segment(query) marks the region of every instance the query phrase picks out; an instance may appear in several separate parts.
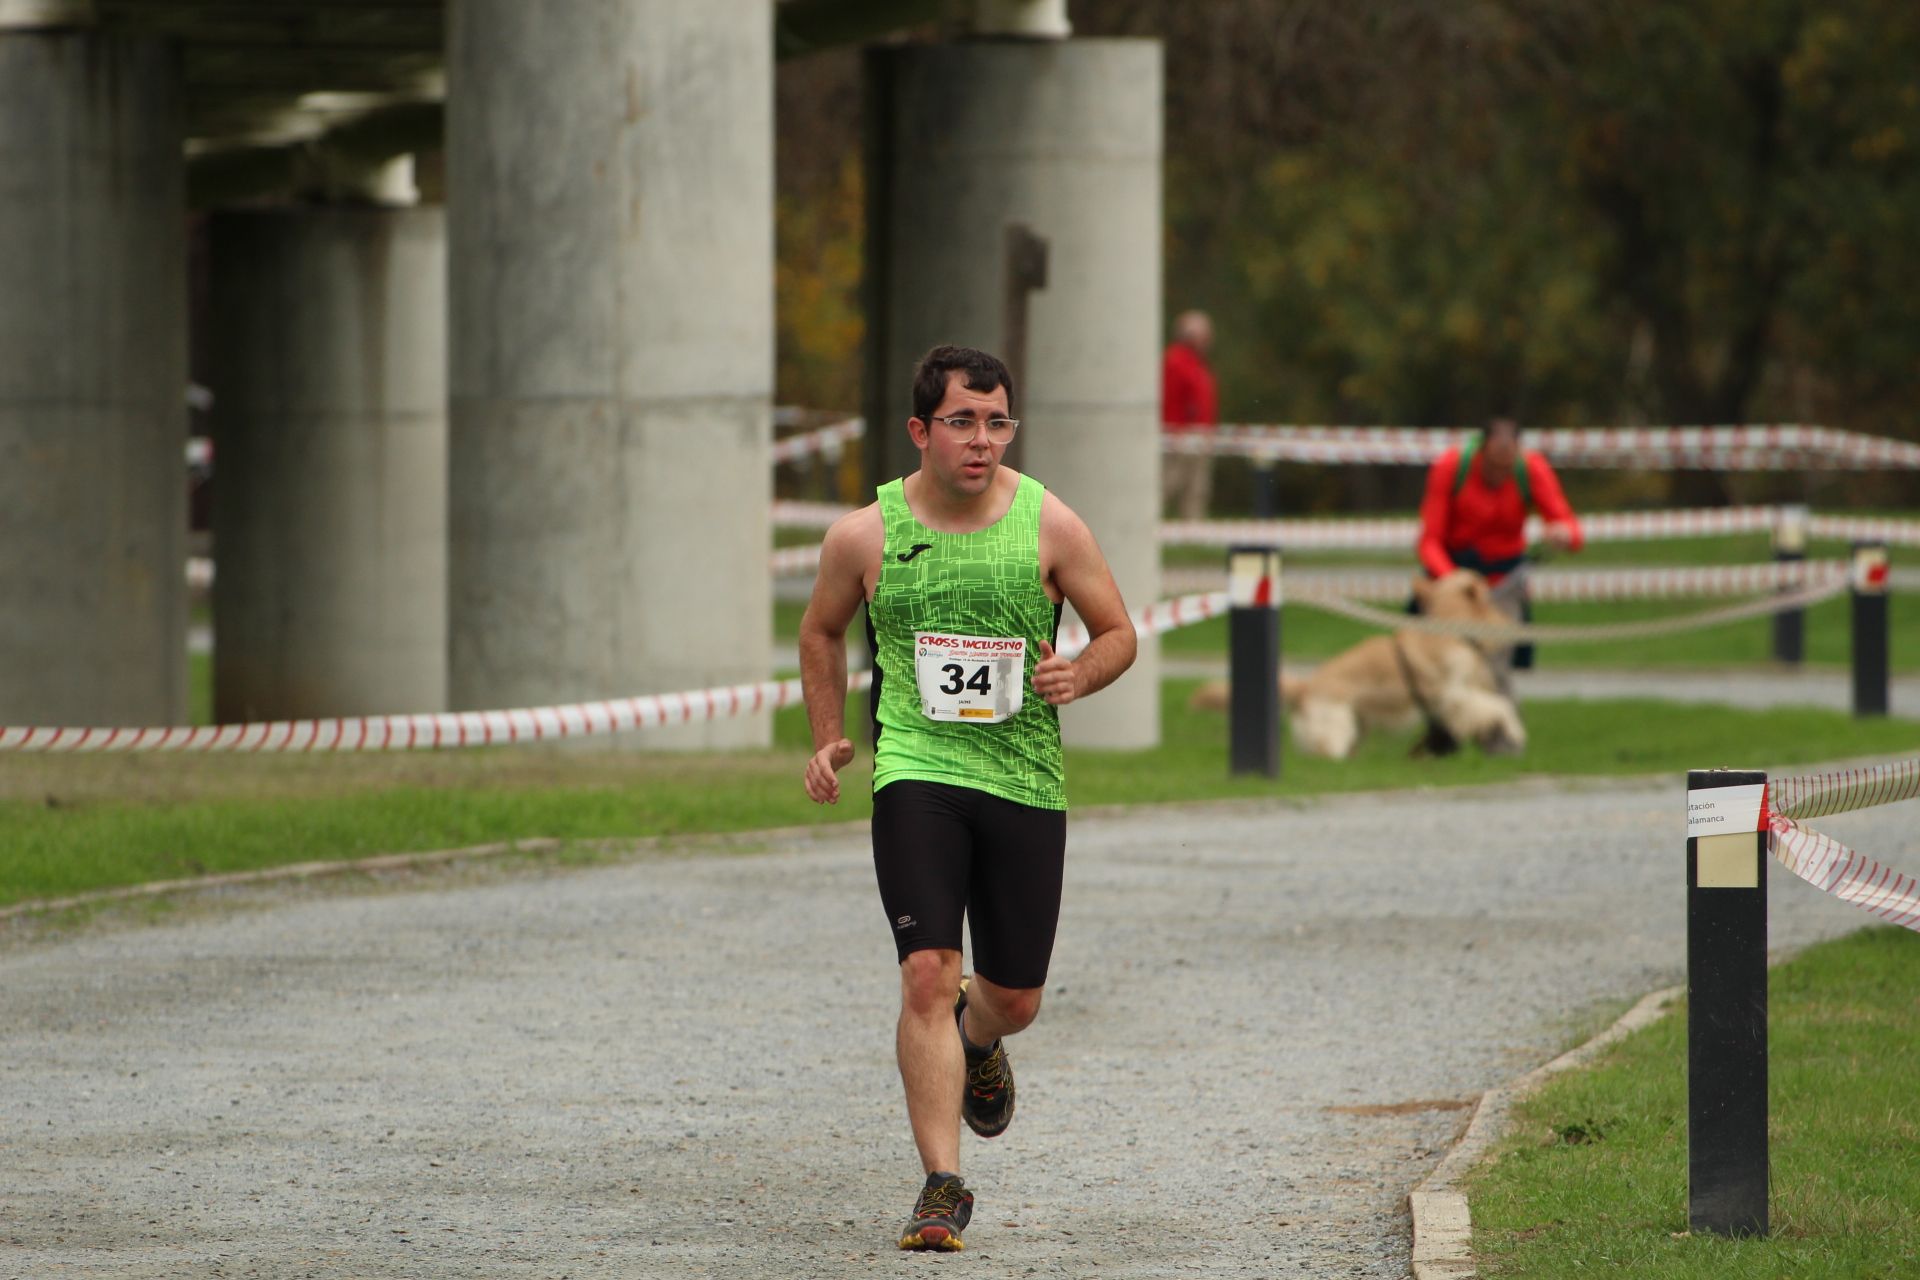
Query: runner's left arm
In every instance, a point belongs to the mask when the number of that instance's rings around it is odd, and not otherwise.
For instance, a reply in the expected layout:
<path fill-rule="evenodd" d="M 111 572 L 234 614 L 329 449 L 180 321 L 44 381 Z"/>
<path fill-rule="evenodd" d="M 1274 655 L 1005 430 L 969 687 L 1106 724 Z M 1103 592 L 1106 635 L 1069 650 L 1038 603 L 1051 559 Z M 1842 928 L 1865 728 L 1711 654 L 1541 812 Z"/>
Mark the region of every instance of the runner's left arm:
<path fill-rule="evenodd" d="M 1113 682 L 1131 666 L 1137 654 L 1137 635 L 1113 575 L 1091 532 L 1077 514 L 1049 492 L 1042 507 L 1041 532 L 1052 581 L 1079 615 L 1091 635 L 1088 645 L 1071 661 L 1057 654 L 1044 639 L 1039 645 L 1040 658 L 1031 681 L 1034 692 L 1056 707 L 1097 692 Z"/>

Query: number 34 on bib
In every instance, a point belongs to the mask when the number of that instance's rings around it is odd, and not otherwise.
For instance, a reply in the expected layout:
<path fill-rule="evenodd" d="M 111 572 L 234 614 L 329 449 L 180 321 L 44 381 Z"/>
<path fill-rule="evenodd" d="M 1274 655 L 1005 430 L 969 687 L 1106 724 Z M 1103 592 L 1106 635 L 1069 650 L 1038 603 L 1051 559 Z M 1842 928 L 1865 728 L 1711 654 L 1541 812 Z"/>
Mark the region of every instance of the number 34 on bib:
<path fill-rule="evenodd" d="M 992 638 L 921 632 L 915 636 L 917 681 L 923 712 L 931 720 L 983 724 L 997 723 L 1009 719 L 1021 709 L 1025 680 L 1025 638 Z"/>

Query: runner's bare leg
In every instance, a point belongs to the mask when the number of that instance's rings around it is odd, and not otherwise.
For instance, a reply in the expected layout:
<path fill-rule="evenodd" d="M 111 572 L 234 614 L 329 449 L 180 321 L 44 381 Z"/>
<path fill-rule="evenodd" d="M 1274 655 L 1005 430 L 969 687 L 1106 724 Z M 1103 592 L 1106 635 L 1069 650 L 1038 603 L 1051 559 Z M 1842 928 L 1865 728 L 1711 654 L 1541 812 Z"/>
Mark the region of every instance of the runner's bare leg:
<path fill-rule="evenodd" d="M 960 1100 L 965 1086 L 965 1063 L 953 1009 L 962 969 L 962 953 L 956 950 L 929 950 L 912 952 L 901 962 L 902 1000 L 897 1036 L 897 1055 L 914 1139 L 926 1172 L 959 1172 Z"/>

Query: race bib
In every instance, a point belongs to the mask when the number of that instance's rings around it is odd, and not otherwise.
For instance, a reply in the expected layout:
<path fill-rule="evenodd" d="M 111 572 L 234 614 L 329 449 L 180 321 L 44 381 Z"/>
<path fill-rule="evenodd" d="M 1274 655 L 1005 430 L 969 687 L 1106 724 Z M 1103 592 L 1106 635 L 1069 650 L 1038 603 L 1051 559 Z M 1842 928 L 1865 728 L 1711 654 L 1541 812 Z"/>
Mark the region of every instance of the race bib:
<path fill-rule="evenodd" d="M 1007 720 L 1020 710 L 1023 697 L 1026 642 L 1024 638 L 987 638 L 918 632 L 915 636 L 917 681 L 923 713 L 929 720 L 989 724 Z"/>

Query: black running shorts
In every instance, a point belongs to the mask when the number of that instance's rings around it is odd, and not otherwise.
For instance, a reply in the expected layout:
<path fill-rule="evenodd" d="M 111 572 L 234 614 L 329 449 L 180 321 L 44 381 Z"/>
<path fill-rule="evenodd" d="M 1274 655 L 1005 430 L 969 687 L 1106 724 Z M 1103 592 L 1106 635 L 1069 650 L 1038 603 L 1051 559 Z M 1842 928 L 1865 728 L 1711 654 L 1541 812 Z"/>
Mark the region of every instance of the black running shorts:
<path fill-rule="evenodd" d="M 1020 989 L 1044 986 L 1056 929 L 1062 889 L 1066 812 L 1018 804 L 976 789 L 915 780 L 886 783 L 875 795 L 871 833 L 877 879 L 900 959 L 923 949 L 962 950 L 962 918 L 972 937 L 972 970 L 999 986 Z"/>

